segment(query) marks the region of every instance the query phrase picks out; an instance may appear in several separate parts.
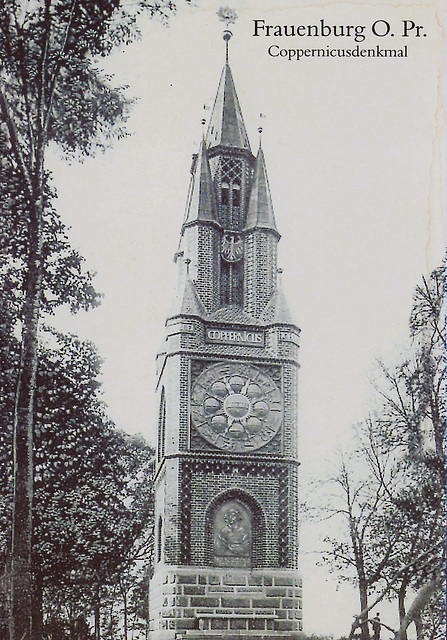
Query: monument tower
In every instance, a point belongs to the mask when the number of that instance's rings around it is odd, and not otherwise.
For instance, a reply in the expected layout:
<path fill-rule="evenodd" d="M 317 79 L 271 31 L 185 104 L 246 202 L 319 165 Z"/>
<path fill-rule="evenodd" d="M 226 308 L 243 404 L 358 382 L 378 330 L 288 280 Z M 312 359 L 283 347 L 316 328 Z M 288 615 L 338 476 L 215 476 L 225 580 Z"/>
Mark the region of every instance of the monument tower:
<path fill-rule="evenodd" d="M 155 481 L 155 536 L 154 573 L 150 587 L 150 640 L 258 638 L 271 639 L 299 637 L 301 628 L 301 582 L 298 567 L 297 422 L 298 329 L 290 315 L 280 284 L 277 265 L 278 233 L 261 144 L 255 157 L 252 153 L 228 61 L 228 43 L 232 32 L 224 31 L 226 58 L 206 135 L 193 159 L 189 193 L 176 256 L 180 281 L 175 307 L 166 321 L 166 342 L 157 359 L 159 407 L 157 461 Z"/>

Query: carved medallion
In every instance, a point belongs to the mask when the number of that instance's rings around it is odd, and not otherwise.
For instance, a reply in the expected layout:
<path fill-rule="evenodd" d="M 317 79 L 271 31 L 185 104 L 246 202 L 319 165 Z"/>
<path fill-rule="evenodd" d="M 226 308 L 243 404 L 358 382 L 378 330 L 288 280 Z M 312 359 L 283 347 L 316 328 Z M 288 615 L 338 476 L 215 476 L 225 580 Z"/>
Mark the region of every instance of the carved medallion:
<path fill-rule="evenodd" d="M 242 504 L 235 500 L 231 500 L 222 505 L 217 511 L 214 518 L 213 527 L 213 561 L 216 566 L 223 566 L 244 567 L 251 566 L 252 544 L 251 537 L 252 524 L 250 512 Z"/>
<path fill-rule="evenodd" d="M 282 399 L 280 390 L 270 376 L 253 365 L 234 363 L 220 363 L 207 368 L 199 375 L 192 388 L 191 407 L 192 422 L 202 437 L 219 449 L 236 452 L 243 452 L 256 450 L 268 443 L 279 430 L 282 419 Z"/>

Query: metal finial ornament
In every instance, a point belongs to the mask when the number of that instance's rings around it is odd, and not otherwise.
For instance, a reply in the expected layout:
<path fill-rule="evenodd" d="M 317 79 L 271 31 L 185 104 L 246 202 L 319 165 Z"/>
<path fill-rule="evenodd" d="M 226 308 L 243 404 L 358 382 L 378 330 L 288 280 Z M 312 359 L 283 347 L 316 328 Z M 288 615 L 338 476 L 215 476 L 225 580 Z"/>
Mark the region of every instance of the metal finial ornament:
<path fill-rule="evenodd" d="M 261 141 L 263 129 L 262 124 L 262 118 L 263 120 L 266 116 L 264 114 L 260 113 L 259 116 L 260 122 L 261 120 L 260 125 L 257 130 L 259 134 L 259 145 L 261 148 Z"/>
<path fill-rule="evenodd" d="M 209 105 L 208 107 L 205 103 L 203 106 L 203 116 L 201 120 L 202 130 L 203 136 L 205 136 L 205 128 L 207 119 L 206 114 L 207 116 L 206 112 L 210 110 Z"/>
<path fill-rule="evenodd" d="M 221 7 L 217 12 L 217 17 L 218 15 L 220 21 L 222 21 L 226 23 L 226 24 L 228 28 L 229 24 L 234 24 L 238 16 L 237 15 L 235 11 L 228 7 Z"/>
<path fill-rule="evenodd" d="M 230 40 L 232 36 L 232 32 L 228 30 L 225 30 L 223 36 L 224 42 L 225 40 L 226 54 L 226 64 L 228 64 L 229 56 L 229 40 Z"/>
<path fill-rule="evenodd" d="M 219 20 L 225 22 L 227 28 L 224 30 L 223 38 L 225 42 L 226 50 L 226 62 L 228 65 L 229 49 L 229 41 L 233 34 L 228 28 L 230 24 L 234 24 L 237 18 L 237 15 L 235 11 L 228 7 L 221 7 L 217 13 Z"/>

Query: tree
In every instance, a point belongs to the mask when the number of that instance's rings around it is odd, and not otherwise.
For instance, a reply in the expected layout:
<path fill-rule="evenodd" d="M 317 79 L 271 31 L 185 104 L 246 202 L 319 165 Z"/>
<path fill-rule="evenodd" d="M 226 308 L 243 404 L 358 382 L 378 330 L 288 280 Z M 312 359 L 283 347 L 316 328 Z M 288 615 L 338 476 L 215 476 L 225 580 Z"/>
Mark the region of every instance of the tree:
<path fill-rule="evenodd" d="M 100 613 L 104 608 L 106 595 L 113 593 L 115 584 L 133 572 L 136 580 L 141 572 L 136 565 L 136 560 L 146 557 L 142 548 L 151 541 L 152 526 L 152 449 L 141 439 L 118 432 L 107 417 L 100 399 L 100 361 L 92 346 L 73 337 L 47 331 L 47 340 L 40 348 L 36 396 L 35 433 L 35 495 L 32 557 L 33 561 L 33 624 L 35 638 L 40 637 L 44 628 L 64 638 L 71 631 L 88 630 L 86 615 L 96 612 L 98 636 Z M 0 463 L 0 479 L 7 478 L 11 465 L 11 431 L 2 431 L 9 440 L 2 443 Z M 6 497 L 0 515 L 8 525 L 10 485 L 1 495 Z M 12 399 L 13 379 L 7 379 L 1 395 Z M 9 538 L 5 534 L 4 549 Z"/>
<path fill-rule="evenodd" d="M 355 435 L 356 449 L 350 452 L 340 453 L 336 472 L 324 485 L 330 488 L 331 501 L 322 509 L 327 518 L 338 521 L 343 536 L 326 536 L 325 541 L 328 547 L 323 556 L 325 561 L 346 580 L 354 582 L 359 592 L 360 615 L 356 616 L 351 631 L 351 636 L 360 627 L 362 640 L 369 640 L 368 614 L 371 609 L 369 598 L 379 586 L 386 568 L 394 562 L 399 555 L 402 541 L 402 530 L 400 526 L 389 526 L 384 520 L 383 515 L 387 508 L 393 491 L 392 470 L 391 461 L 388 456 L 381 456 L 378 449 L 372 421 L 368 420 L 357 428 Z"/>
<path fill-rule="evenodd" d="M 45 169 L 45 152 L 50 142 L 56 142 L 69 155 L 87 155 L 108 144 L 113 135 L 125 135 L 122 127 L 130 104 L 121 91 L 110 86 L 110 80 L 96 68 L 96 59 L 109 53 L 115 45 L 132 41 L 137 36 L 136 17 L 143 11 L 164 16 L 174 7 L 171 1 L 124 3 L 117 0 L 49 0 L 25 2 L 18 0 L 3 0 L 0 4 L 0 58 L 1 62 L 0 111 L 0 145 L 2 153 L 2 184 L 14 185 L 21 206 L 13 207 L 24 236 L 25 265 L 23 282 L 17 284 L 23 291 L 19 316 L 22 336 L 15 397 L 14 420 L 14 488 L 12 546 L 12 613 L 10 623 L 10 640 L 31 640 L 31 556 L 33 481 L 33 429 L 38 347 L 38 329 L 42 306 L 45 272 L 48 262 L 44 249 L 44 215 L 48 190 L 48 175 Z"/>
<path fill-rule="evenodd" d="M 446 417 L 445 408 L 445 362 L 446 332 L 443 308 L 445 297 L 445 264 L 416 286 L 410 320 L 410 333 L 412 341 L 412 354 L 403 364 L 393 369 L 382 366 L 385 382 L 379 387 L 382 403 L 379 422 L 382 441 L 399 459 L 399 475 L 406 478 L 406 485 L 396 498 L 395 506 L 406 517 L 406 527 L 412 543 L 407 546 L 408 555 L 402 558 L 403 567 L 400 572 L 399 591 L 399 611 L 401 623 L 400 638 L 406 639 L 405 630 L 410 623 L 414 622 L 419 640 L 424 636 L 424 626 L 420 619 L 424 609 L 442 588 L 445 509 L 445 459 L 444 438 Z M 405 598 L 409 588 L 419 590 L 415 600 L 417 607 L 411 605 L 409 611 L 405 611 Z M 440 629 L 445 624 L 442 615 L 438 622 Z"/>
<path fill-rule="evenodd" d="M 377 411 L 358 430 L 357 447 L 344 455 L 337 474 L 332 478 L 332 485 L 338 488 L 336 499 L 326 510 L 330 516 L 341 516 L 347 524 L 345 538 L 326 539 L 330 546 L 326 557 L 332 560 L 334 568 L 346 575 L 346 568 L 354 568 L 360 597 L 360 611 L 351 627 L 350 638 L 361 625 L 363 640 L 369 637 L 367 619 L 372 608 L 384 598 L 397 598 L 400 626 L 395 638 L 406 640 L 406 630 L 411 623 L 415 624 L 418 640 L 425 640 L 434 614 L 438 612 L 437 628 L 443 627 L 443 611 L 435 605 L 442 589 L 445 504 L 444 426 L 445 422 L 445 327 L 442 315 L 445 277 L 443 269 L 438 269 L 416 289 L 410 321 L 412 343 L 409 357 L 397 367 L 389 368 L 381 364 L 382 382 L 376 385 L 380 400 Z M 417 592 L 413 602 L 407 610 L 408 595 Z M 429 606 L 431 622 L 426 620 Z"/>

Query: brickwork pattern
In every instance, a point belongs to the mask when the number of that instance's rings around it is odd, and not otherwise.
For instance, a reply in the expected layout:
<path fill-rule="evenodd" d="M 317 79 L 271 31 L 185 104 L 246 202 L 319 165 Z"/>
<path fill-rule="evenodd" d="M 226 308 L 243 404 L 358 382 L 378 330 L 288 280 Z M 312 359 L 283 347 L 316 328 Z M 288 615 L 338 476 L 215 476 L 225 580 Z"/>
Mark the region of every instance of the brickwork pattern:
<path fill-rule="evenodd" d="M 297 555 L 294 551 L 298 540 L 297 485 L 297 476 L 292 465 L 281 463 L 269 463 L 264 459 L 250 462 L 204 458 L 200 460 L 181 459 L 178 479 L 180 502 L 180 513 L 179 517 L 180 563 L 198 566 L 209 565 L 211 561 L 212 545 L 209 526 L 213 505 L 234 496 L 246 502 L 255 516 L 254 565 L 258 567 L 272 567 L 297 568 Z"/>
<path fill-rule="evenodd" d="M 245 248 L 244 301 L 244 309 L 258 318 L 269 301 L 276 287 L 277 275 L 277 247 L 278 239 L 276 235 L 270 232 L 261 230 L 255 230 L 248 233 L 245 239 Z"/>
<path fill-rule="evenodd" d="M 285 455 L 290 457 L 297 458 L 297 433 L 298 411 L 298 398 L 297 394 L 298 382 L 298 367 L 286 362 L 283 366 L 283 388 L 284 410 L 284 443 L 283 441 Z"/>
<path fill-rule="evenodd" d="M 198 267 L 196 286 L 199 296 L 201 300 L 209 312 L 214 311 L 219 305 L 218 291 L 220 279 L 220 257 L 221 231 L 212 226 L 208 225 L 206 226 L 200 226 L 198 230 L 198 243 L 196 251 Z"/>
<path fill-rule="evenodd" d="M 225 638 L 230 638 L 229 632 L 234 631 L 246 637 L 261 638 L 297 638 L 296 633 L 302 630 L 302 581 L 298 572 L 280 570 L 254 571 L 218 569 L 199 569 L 195 567 L 166 567 L 160 566 L 153 579 L 150 594 L 151 630 L 153 638 L 174 638 L 175 631 L 186 632 L 186 637 L 194 635 L 194 630 L 200 630 L 200 637 L 212 636 L 212 632 L 225 632 Z"/>
<path fill-rule="evenodd" d="M 165 436 L 165 451 L 166 455 L 171 455 L 178 450 L 179 426 L 179 422 L 182 418 L 180 413 L 181 403 L 184 404 L 183 398 L 181 398 L 181 388 L 185 381 L 185 374 L 188 375 L 188 369 L 183 366 L 181 362 L 182 358 L 179 354 L 168 358 L 167 357 L 163 378 L 161 382 L 165 389 L 166 407 Z"/>
<path fill-rule="evenodd" d="M 163 386 L 161 389 L 159 409 L 158 422 L 158 430 L 157 453 L 157 463 L 160 464 L 165 454 L 166 425 L 166 405 L 165 390 Z"/>
<path fill-rule="evenodd" d="M 216 475 L 208 463 L 209 472 L 196 470 L 193 476 L 191 508 L 190 516 L 191 520 L 191 528 L 194 532 L 194 542 L 191 557 L 191 564 L 199 566 L 211 564 L 213 542 L 210 528 L 214 503 L 222 502 L 233 496 L 237 497 L 250 506 L 253 514 L 253 563 L 255 567 L 278 566 L 278 535 L 279 531 L 278 512 L 278 479 L 262 473 L 263 469 L 259 469 L 257 476 L 249 476 L 238 473 Z"/>
<path fill-rule="evenodd" d="M 297 451 L 296 437 L 297 414 L 297 385 L 298 369 L 295 361 L 282 361 L 276 357 L 266 357 L 266 350 L 234 345 L 204 344 L 205 322 L 195 318 L 187 321 L 179 319 L 169 325 L 168 330 L 172 331 L 177 342 L 173 347 L 179 347 L 179 352 L 167 353 L 158 392 L 165 387 L 166 411 L 162 413 L 165 429 L 165 437 L 159 441 L 159 452 L 162 445 L 167 455 L 171 455 L 179 451 L 186 451 L 190 447 L 196 450 L 214 450 L 212 446 L 205 443 L 201 437 L 193 429 L 190 436 L 189 401 L 191 382 L 189 371 L 190 362 L 201 362 L 199 370 L 197 364 L 193 365 L 196 369 L 193 378 L 205 367 L 227 359 L 231 353 L 231 361 L 251 362 L 268 373 L 282 389 L 284 401 L 284 426 L 273 440 L 260 450 L 260 453 L 296 457 Z M 188 349 L 198 341 L 202 341 L 203 354 L 209 358 L 193 358 L 202 354 L 197 348 L 193 353 Z M 281 366 L 284 372 L 282 383 L 279 373 Z"/>
<path fill-rule="evenodd" d="M 249 197 L 251 183 L 253 174 L 254 156 L 247 157 L 245 153 L 234 153 L 228 154 L 229 153 L 214 155 L 210 160 L 210 167 L 213 178 L 219 209 L 219 221 L 223 228 L 237 230 L 241 230 L 245 225 L 247 205 Z M 228 204 L 224 204 L 222 196 L 222 183 L 226 183 L 231 188 L 234 181 L 237 181 L 241 188 L 239 202 L 239 206 L 235 207 L 233 212 L 231 195 Z"/>
<path fill-rule="evenodd" d="M 299 330 L 295 327 L 285 327 L 274 326 L 267 328 L 265 345 L 268 353 L 279 358 L 298 361 L 299 339 Z"/>
<path fill-rule="evenodd" d="M 265 326 L 265 343 L 264 347 L 254 347 L 241 344 L 230 345 L 222 344 L 207 344 L 204 339 L 205 328 L 209 326 L 214 328 L 231 329 L 259 330 L 264 327 L 262 324 L 250 324 L 245 321 L 238 322 L 236 317 L 231 322 L 221 322 L 193 317 L 178 317 L 167 321 L 166 353 L 172 354 L 180 350 L 196 351 L 205 354 L 213 354 L 217 356 L 244 356 L 249 358 L 285 360 L 296 362 L 298 357 L 298 330 L 289 329 L 285 330 L 277 326 Z"/>
<path fill-rule="evenodd" d="M 287 528 L 289 540 L 288 555 L 288 561 L 287 566 L 298 567 L 299 543 L 299 507 L 298 484 L 298 468 L 295 466 L 290 466 L 288 470 L 289 477 L 288 480 L 288 523 Z"/>
<path fill-rule="evenodd" d="M 170 460 L 165 462 L 164 466 L 156 481 L 155 487 L 154 514 L 156 523 L 160 523 L 161 517 L 162 535 L 162 547 L 156 549 L 156 557 L 170 564 L 178 564 L 180 561 L 180 539 L 179 514 L 178 507 L 180 494 L 178 489 L 179 485 L 178 460 Z"/>

